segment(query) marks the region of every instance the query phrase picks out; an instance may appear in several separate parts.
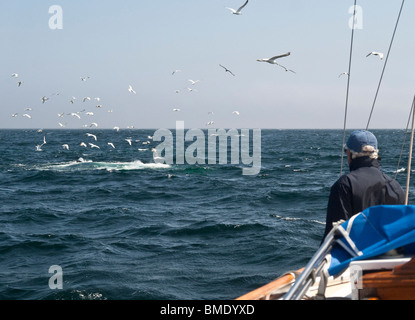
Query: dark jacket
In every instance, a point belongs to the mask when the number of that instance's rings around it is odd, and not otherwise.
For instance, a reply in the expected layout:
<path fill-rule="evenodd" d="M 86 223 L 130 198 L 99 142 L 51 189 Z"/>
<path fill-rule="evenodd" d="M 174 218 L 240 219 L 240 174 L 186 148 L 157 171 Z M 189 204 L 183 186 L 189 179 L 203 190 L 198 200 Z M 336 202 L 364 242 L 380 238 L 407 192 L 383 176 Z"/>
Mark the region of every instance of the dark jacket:
<path fill-rule="evenodd" d="M 347 220 L 354 215 L 371 206 L 379 205 L 398 204 L 404 204 L 405 200 L 405 194 L 398 182 L 382 172 L 380 168 L 379 160 L 366 157 L 360 157 L 351 161 L 350 166 L 350 172 L 340 177 L 331 188 L 327 209 L 326 226 L 323 240 L 332 227 L 334 223 L 340 220 Z"/>

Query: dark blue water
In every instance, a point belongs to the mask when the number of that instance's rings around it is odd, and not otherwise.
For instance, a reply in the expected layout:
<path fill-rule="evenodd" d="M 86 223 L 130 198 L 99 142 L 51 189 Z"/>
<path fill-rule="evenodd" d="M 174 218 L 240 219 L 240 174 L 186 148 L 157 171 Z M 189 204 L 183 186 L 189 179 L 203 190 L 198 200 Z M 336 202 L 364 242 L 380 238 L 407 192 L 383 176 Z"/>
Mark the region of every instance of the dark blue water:
<path fill-rule="evenodd" d="M 262 130 L 261 171 L 256 175 L 242 175 L 242 164 L 197 164 L 169 165 L 155 164 L 151 149 L 160 143 L 148 139 L 156 130 L 95 130 L 97 141 L 86 135 L 87 130 L 0 130 L 0 284 L 0 299 L 233 299 L 274 279 L 287 271 L 303 267 L 318 247 L 324 228 L 325 212 L 330 186 L 339 177 L 342 130 Z M 393 176 L 398 164 L 404 132 L 400 130 L 374 130 L 378 137 L 384 172 Z M 51 289 L 49 268 L 55 265 L 61 268 L 62 289 Z M 100 149 L 80 146 L 81 142 L 98 144 Z M 398 179 L 404 187 L 406 176 L 401 172 Z M 35 146 L 42 143 L 44 136 L 47 143 L 37 152 Z M 406 166 L 407 150 L 400 166 Z M 125 138 L 133 139 L 130 147 Z M 106 142 L 113 142 L 116 148 L 112 148 Z M 68 144 L 69 150 L 63 149 L 62 144 Z M 81 156 L 85 162 L 76 162 Z"/>

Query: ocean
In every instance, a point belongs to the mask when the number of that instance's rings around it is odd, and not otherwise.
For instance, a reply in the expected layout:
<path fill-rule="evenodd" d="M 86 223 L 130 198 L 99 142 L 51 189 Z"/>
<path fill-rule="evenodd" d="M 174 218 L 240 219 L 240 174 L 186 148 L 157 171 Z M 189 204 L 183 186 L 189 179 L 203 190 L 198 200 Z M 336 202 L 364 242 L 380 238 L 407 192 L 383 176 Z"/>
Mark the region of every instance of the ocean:
<path fill-rule="evenodd" d="M 23 300 L 208 300 L 234 299 L 276 278 L 286 272 L 303 267 L 318 248 L 324 230 L 326 206 L 331 186 L 340 175 L 343 130 L 261 130 L 261 169 L 258 174 L 244 175 L 242 163 L 199 163 L 169 164 L 155 163 L 151 149 L 161 143 L 151 139 L 156 130 L 125 129 L 120 131 L 95 129 L 83 130 L 0 130 L 0 257 L 0 299 Z M 392 177 L 398 168 L 406 167 L 408 155 L 408 136 L 403 158 L 397 167 L 405 130 L 373 130 L 379 141 L 382 169 Z M 406 172 L 400 172 L 396 178 L 405 188 Z M 343 172 L 349 171 L 345 158 Z M 35 146 L 43 143 L 47 142 L 37 151 Z M 90 142 L 101 148 L 92 148 Z M 96 139 L 86 133 L 94 133 Z"/>

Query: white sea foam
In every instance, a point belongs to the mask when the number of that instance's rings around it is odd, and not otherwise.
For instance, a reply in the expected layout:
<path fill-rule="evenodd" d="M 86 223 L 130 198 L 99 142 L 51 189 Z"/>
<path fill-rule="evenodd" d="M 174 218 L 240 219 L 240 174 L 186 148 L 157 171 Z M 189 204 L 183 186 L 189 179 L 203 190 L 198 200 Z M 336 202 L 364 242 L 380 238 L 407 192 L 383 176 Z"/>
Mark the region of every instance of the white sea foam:
<path fill-rule="evenodd" d="M 140 160 L 136 160 L 131 162 L 95 162 L 91 160 L 78 159 L 77 161 L 73 161 L 62 163 L 44 165 L 43 167 L 36 168 L 42 170 L 53 170 L 62 171 L 71 170 L 75 171 L 88 170 L 96 170 L 119 171 L 141 170 L 146 169 L 166 169 L 172 166 L 167 164 L 151 163 L 144 163 Z"/>

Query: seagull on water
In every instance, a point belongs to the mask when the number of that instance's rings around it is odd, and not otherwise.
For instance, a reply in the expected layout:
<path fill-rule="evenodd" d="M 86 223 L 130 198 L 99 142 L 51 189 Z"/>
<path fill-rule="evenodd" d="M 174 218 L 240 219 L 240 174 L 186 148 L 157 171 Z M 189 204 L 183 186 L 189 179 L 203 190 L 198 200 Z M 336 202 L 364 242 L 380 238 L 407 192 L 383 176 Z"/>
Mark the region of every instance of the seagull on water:
<path fill-rule="evenodd" d="M 223 66 L 224 65 L 219 64 L 219 67 L 220 65 L 223 69 L 224 67 L 225 72 L 228 72 L 234 76 L 236 75 L 234 74 L 230 71 L 230 70 Z"/>
<path fill-rule="evenodd" d="M 384 54 L 380 52 L 378 52 L 372 51 L 374 52 L 370 52 L 366 57 L 369 57 L 371 55 L 376 55 L 380 57 L 380 60 L 382 60 L 384 56 Z"/>
<path fill-rule="evenodd" d="M 249 0 L 247 0 L 240 8 L 236 10 L 232 8 L 226 7 L 227 9 L 231 10 L 233 14 L 237 15 L 241 15 L 242 14 L 241 11 L 248 3 Z"/>
<path fill-rule="evenodd" d="M 130 84 L 128 90 L 131 94 L 132 93 L 136 94 L 136 92 L 132 87 Z"/>

